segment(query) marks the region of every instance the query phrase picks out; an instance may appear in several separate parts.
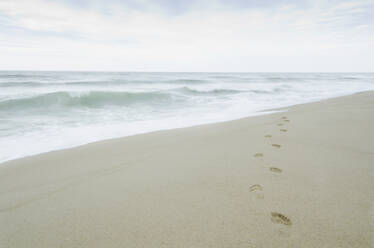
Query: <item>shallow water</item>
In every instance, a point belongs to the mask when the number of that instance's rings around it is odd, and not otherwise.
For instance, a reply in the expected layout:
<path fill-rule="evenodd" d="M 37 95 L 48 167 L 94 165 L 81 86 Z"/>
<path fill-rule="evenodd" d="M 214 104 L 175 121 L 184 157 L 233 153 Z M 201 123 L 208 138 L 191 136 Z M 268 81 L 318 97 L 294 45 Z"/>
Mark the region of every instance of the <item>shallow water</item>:
<path fill-rule="evenodd" d="M 95 141 L 153 131 L 230 120 L 258 114 L 262 110 L 308 102 L 370 90 L 374 90 L 374 74 L 362 73 L 337 74 L 333 73 L 163 73 L 97 72 L 43 72 L 1 71 L 0 76 L 0 162 L 38 153 L 71 147 Z"/>

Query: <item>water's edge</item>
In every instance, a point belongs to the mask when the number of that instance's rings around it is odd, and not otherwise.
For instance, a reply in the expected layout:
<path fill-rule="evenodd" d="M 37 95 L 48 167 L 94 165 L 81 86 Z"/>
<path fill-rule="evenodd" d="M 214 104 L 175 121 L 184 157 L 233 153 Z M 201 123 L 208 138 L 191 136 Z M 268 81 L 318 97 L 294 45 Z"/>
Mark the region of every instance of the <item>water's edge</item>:
<path fill-rule="evenodd" d="M 12 72 L 0 71 L 0 162 L 36 154 L 68 148 L 107 139 L 130 136 L 143 133 L 228 121 L 261 114 L 265 110 L 279 108 L 331 98 L 368 90 L 374 90 L 374 73 L 135 73 L 121 72 L 115 73 L 93 72 L 48 72 L 26 71 Z"/>
<path fill-rule="evenodd" d="M 99 140 L 82 144 L 79 144 L 75 146 L 67 147 L 59 149 L 51 150 L 26 156 L 13 159 L 6 160 L 0 162 L 0 167 L 5 166 L 9 163 L 19 160 L 21 160 L 33 157 L 42 156 L 46 154 L 52 153 L 65 150 L 77 149 L 77 148 L 85 146 L 104 142 L 108 142 L 135 136 L 151 134 L 152 133 L 157 133 L 166 132 L 171 130 L 175 130 L 205 126 L 213 125 L 221 123 L 227 123 L 234 122 L 249 118 L 253 118 L 259 116 L 268 115 L 285 112 L 289 109 L 298 106 L 307 105 L 334 99 L 339 98 L 350 96 L 367 92 L 374 92 L 374 90 L 365 90 L 367 91 L 354 92 L 354 93 L 337 96 L 312 101 L 289 105 L 290 106 L 283 106 L 278 108 L 274 108 L 261 110 L 251 115 L 234 119 L 227 120 L 208 123 L 198 124 L 189 126 L 172 128 L 163 129 L 129 135 L 111 138 Z"/>

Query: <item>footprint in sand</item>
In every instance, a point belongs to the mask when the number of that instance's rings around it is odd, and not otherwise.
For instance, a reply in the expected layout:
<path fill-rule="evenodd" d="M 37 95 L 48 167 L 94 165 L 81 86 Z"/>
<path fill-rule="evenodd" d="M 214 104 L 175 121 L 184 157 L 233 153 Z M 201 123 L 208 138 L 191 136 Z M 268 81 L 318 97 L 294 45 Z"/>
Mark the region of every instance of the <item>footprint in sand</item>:
<path fill-rule="evenodd" d="M 263 189 L 261 185 L 257 184 L 252 185 L 249 189 L 250 192 L 258 191 L 262 191 L 262 189 Z M 258 192 L 254 195 L 256 195 L 258 199 L 264 199 L 264 194 L 262 192 Z"/>
<path fill-rule="evenodd" d="M 282 146 L 278 144 L 272 144 L 272 146 L 276 148 L 280 148 Z"/>
<path fill-rule="evenodd" d="M 266 135 L 263 137 L 267 138 L 271 138 L 273 136 L 271 135 Z"/>
<path fill-rule="evenodd" d="M 285 129 L 280 129 L 281 132 L 287 132 L 287 130 Z"/>
<path fill-rule="evenodd" d="M 290 122 L 290 120 L 286 119 L 285 118 L 284 122 Z"/>
<path fill-rule="evenodd" d="M 280 126 L 284 126 L 283 125 L 282 123 L 280 123 L 276 125 Z"/>
<path fill-rule="evenodd" d="M 292 221 L 286 216 L 280 213 L 276 212 L 271 212 L 271 220 L 273 223 L 286 225 L 288 226 L 292 225 Z"/>
<path fill-rule="evenodd" d="M 284 116 L 282 117 L 281 118 L 281 119 L 286 120 L 288 118 Z"/>
<path fill-rule="evenodd" d="M 269 170 L 276 173 L 281 173 L 282 171 L 283 170 L 276 167 L 270 167 Z"/>
<path fill-rule="evenodd" d="M 259 190 L 261 191 L 263 189 L 261 185 L 257 184 L 252 185 L 249 189 L 250 193 L 251 192 Z"/>
<path fill-rule="evenodd" d="M 259 158 L 263 157 L 263 154 L 261 153 L 257 153 L 253 155 L 255 156 L 253 157 Z"/>

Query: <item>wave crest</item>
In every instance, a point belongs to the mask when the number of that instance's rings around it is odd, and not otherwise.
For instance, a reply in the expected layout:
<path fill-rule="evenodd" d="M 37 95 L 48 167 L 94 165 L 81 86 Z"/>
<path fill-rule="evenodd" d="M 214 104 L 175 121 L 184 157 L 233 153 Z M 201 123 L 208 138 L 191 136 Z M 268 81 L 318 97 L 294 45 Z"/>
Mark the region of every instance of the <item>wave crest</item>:
<path fill-rule="evenodd" d="M 183 87 L 175 89 L 175 91 L 180 92 L 184 94 L 191 95 L 210 95 L 214 96 L 219 95 L 225 95 L 241 93 L 244 92 L 239 90 L 223 89 L 218 89 L 204 90 L 200 90 L 194 89 L 187 87 Z"/>
<path fill-rule="evenodd" d="M 88 107 L 90 108 L 101 107 L 109 105 L 125 106 L 133 104 L 144 103 L 161 104 L 169 102 L 171 97 L 169 94 L 160 92 L 141 92 L 137 93 L 129 92 L 120 92 L 98 91 L 93 91 L 85 93 L 63 92 L 56 92 L 43 94 L 25 98 L 12 99 L 0 102 L 0 109 L 6 110 L 39 108 L 60 107 Z"/>

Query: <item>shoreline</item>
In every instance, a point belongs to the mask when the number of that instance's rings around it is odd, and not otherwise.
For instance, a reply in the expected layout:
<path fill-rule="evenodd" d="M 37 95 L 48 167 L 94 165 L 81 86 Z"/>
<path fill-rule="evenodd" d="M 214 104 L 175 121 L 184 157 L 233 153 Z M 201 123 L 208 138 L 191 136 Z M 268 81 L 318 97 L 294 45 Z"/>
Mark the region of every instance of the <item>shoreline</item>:
<path fill-rule="evenodd" d="M 147 132 L 142 132 L 124 136 L 103 139 L 86 143 L 71 146 L 54 150 L 51 150 L 24 156 L 16 158 L 12 158 L 8 160 L 0 161 L 0 168 L 5 164 L 11 162 L 15 160 L 24 159 L 32 157 L 65 150 L 73 149 L 88 145 L 94 144 L 96 143 L 109 141 L 118 139 L 122 139 L 135 136 L 141 135 L 145 135 L 158 132 L 162 132 L 166 131 L 190 128 L 207 125 L 213 125 L 228 122 L 238 121 L 243 119 L 255 117 L 265 115 L 270 115 L 276 113 L 283 112 L 290 108 L 301 105 L 307 104 L 311 104 L 325 101 L 337 98 L 345 97 L 368 92 L 374 92 L 374 90 L 370 90 L 368 91 L 364 91 L 352 93 L 347 95 L 335 96 L 323 99 L 308 101 L 309 102 L 299 103 L 282 107 L 260 110 L 248 116 L 225 120 L 205 123 L 199 124 L 195 124 L 191 126 L 181 127 L 176 127 L 165 129 L 156 130 Z"/>
<path fill-rule="evenodd" d="M 0 247 L 234 247 L 369 247 L 373 246 L 374 186 L 374 150 L 372 145 L 374 120 L 374 90 L 345 96 L 287 107 L 288 111 L 243 118 L 229 121 L 154 132 L 100 141 L 79 146 L 8 161 L 0 164 L 0 223 L 7 227 L 0 234 Z"/>

